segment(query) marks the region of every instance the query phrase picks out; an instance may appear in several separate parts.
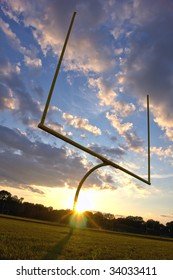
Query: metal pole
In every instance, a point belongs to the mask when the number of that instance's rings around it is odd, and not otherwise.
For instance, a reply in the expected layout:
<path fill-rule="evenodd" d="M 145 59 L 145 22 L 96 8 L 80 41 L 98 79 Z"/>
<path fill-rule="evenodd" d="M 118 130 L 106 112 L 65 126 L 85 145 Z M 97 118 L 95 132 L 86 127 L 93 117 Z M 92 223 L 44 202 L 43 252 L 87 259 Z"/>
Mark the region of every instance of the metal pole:
<path fill-rule="evenodd" d="M 149 95 L 147 95 L 147 117 L 148 131 L 148 181 L 150 184 L 150 119 L 149 104 Z"/>
<path fill-rule="evenodd" d="M 75 11 L 72 17 L 71 21 L 66 37 L 63 47 L 56 70 L 54 76 L 49 93 L 47 100 L 40 123 L 43 125 L 46 117 L 47 112 L 50 102 L 51 98 L 54 88 L 56 81 L 61 65 L 62 61 L 65 51 L 67 44 L 71 31 L 74 21 L 76 14 L 76 13 Z"/>
<path fill-rule="evenodd" d="M 75 198 L 74 197 L 73 211 L 77 210 L 76 209 L 76 207 L 77 203 L 80 190 L 83 184 L 89 175 L 97 169 L 104 166 L 108 165 L 108 164 L 104 162 L 95 166 L 87 172 L 80 182 L 76 191 Z"/>

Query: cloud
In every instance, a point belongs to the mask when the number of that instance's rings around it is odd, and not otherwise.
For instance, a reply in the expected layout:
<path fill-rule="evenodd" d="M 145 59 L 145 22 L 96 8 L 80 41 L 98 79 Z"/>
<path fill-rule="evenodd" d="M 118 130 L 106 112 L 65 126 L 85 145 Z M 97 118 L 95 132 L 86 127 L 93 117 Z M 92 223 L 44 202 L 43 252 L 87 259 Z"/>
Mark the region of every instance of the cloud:
<path fill-rule="evenodd" d="M 43 195 L 45 194 L 43 191 L 37 188 L 30 186 L 25 186 L 27 185 L 23 186 L 23 189 L 27 190 L 26 189 L 34 193 L 37 193 Z"/>
<path fill-rule="evenodd" d="M 11 1 L 4 1 L 6 5 L 4 5 L 3 10 L 7 10 L 11 18 L 12 18 L 22 15 L 22 20 L 25 26 L 31 28 L 34 37 L 40 46 L 45 56 L 51 49 L 57 56 L 60 53 L 71 18 L 74 11 L 77 11 L 77 15 L 72 34 L 64 59 L 63 64 L 66 70 L 75 70 L 84 73 L 92 72 L 93 71 L 98 73 L 108 70 L 114 66 L 114 61 L 111 56 L 111 50 L 105 45 L 104 35 L 105 31 L 100 28 L 105 19 L 105 14 L 103 6 L 99 0 L 94 1 L 88 0 L 90 1 L 73 0 L 69 2 L 63 0 L 57 1 L 49 1 L 49 5 L 43 0 L 37 3 L 34 1 L 25 1 L 23 4 L 21 0 Z"/>
<path fill-rule="evenodd" d="M 0 23 L 1 29 L 6 36 L 12 43 L 13 46 L 17 49 L 22 51 L 25 49 L 22 49 L 20 40 L 17 37 L 15 33 L 11 30 L 10 25 L 1 18 L 0 19 Z"/>
<path fill-rule="evenodd" d="M 2 84 L 0 84 L 0 108 L 2 111 L 7 110 L 14 110 L 16 106 L 16 101 L 11 91 L 6 85 Z"/>
<path fill-rule="evenodd" d="M 106 118 L 110 121 L 113 127 L 117 130 L 120 135 L 125 135 L 125 133 L 133 128 L 133 124 L 129 122 L 125 123 L 122 123 L 123 120 L 120 118 L 118 118 L 116 114 L 114 114 L 107 112 L 106 114 Z"/>
<path fill-rule="evenodd" d="M 173 176 L 173 174 L 152 174 L 152 178 L 156 179 L 160 179 L 158 180 L 163 179 L 172 178 Z"/>
<path fill-rule="evenodd" d="M 134 112 L 134 105 L 116 101 L 118 84 L 122 84 L 120 89 L 130 94 L 142 99 L 149 91 L 151 98 L 151 107 L 156 121 L 164 131 L 169 139 L 173 140 L 172 110 L 173 100 L 172 91 L 173 81 L 172 76 L 173 70 L 170 62 L 173 58 L 172 50 L 173 48 L 172 24 L 173 26 L 172 9 L 172 1 L 168 0 L 166 5 L 160 0 L 156 1 L 152 0 L 140 1 L 135 0 L 124 3 L 117 1 L 108 1 L 102 4 L 99 0 L 93 1 L 85 1 L 73 0 L 69 2 L 63 0 L 57 1 L 49 1 L 49 5 L 43 0 L 36 3 L 35 1 L 8 0 L 4 1 L 3 10 L 11 19 L 15 19 L 18 24 L 22 22 L 26 28 L 30 28 L 34 37 L 46 56 L 51 49 L 56 56 L 60 53 L 72 14 L 77 10 L 77 15 L 73 29 L 63 62 L 64 70 L 72 70 L 79 71 L 83 74 L 87 74 L 91 72 L 100 73 L 106 72 L 109 74 L 113 68 L 117 74 L 121 74 L 121 79 L 114 76 L 117 84 L 111 87 L 101 78 L 90 77 L 89 82 L 89 86 L 98 87 L 98 96 L 101 106 L 113 106 L 120 112 L 126 116 Z M 32 51 L 27 50 L 22 46 L 20 41 L 10 27 L 8 23 L 2 22 L 2 27 L 5 33 L 19 48 L 25 55 L 25 62 L 27 56 L 31 59 L 29 65 L 41 66 L 40 59 L 31 56 Z M 108 32 L 102 28 L 103 24 L 110 27 Z M 106 44 L 109 40 L 110 44 Z M 119 59 L 115 58 L 117 55 Z"/>
<path fill-rule="evenodd" d="M 19 23 L 19 18 L 10 10 L 6 7 L 5 8 L 2 4 L 1 8 L 4 14 L 5 15 L 16 22 L 17 23 Z"/>
<path fill-rule="evenodd" d="M 110 157 L 116 158 L 120 158 L 127 152 L 121 147 L 117 147 L 119 148 L 112 147 L 112 148 L 110 147 L 100 146 L 97 144 L 92 144 L 88 145 L 89 148 L 90 149 L 99 154 L 107 157 L 107 155 L 110 159 Z"/>
<path fill-rule="evenodd" d="M 4 5 L 3 7 L 3 11 L 9 12 L 8 13 L 11 17 L 14 12 L 15 12 L 17 16 L 18 16 L 25 11 L 25 9 L 29 8 L 30 7 L 32 6 L 28 3 L 30 2 L 20 0 L 16 0 L 15 3 L 13 0 L 9 0 L 7 1 L 2 1 Z M 33 2 L 32 4 L 34 4 Z"/>
<path fill-rule="evenodd" d="M 32 114 L 33 117 L 37 117 L 41 115 L 40 114 L 41 110 L 40 105 L 36 100 L 32 98 L 30 93 L 27 90 L 19 70 L 18 69 L 18 64 L 17 66 L 10 63 L 2 57 L 0 61 L 1 68 L 0 72 L 1 84 L 0 89 L 2 93 L 0 99 L 1 109 L 5 110 L 11 110 L 16 114 L 23 120 L 25 119 L 27 114 Z"/>
<path fill-rule="evenodd" d="M 77 170 L 84 171 L 85 170 L 82 166 L 80 162 L 81 158 L 79 157 L 68 158 L 65 149 L 52 147 L 51 145 L 38 142 L 32 142 L 24 135 L 20 133 L 20 131 L 13 130 L 6 127 L 1 126 L 1 150 L 2 148 L 1 157 L 1 181 L 3 178 L 15 184 L 35 185 L 52 187 L 53 186 L 63 186 L 68 177 L 75 181 L 77 178 Z"/>
<path fill-rule="evenodd" d="M 173 146 L 171 145 L 169 146 L 165 149 L 161 148 L 163 147 L 156 148 L 158 147 L 151 147 L 151 153 L 154 155 L 156 155 L 162 158 L 167 158 L 171 157 L 169 158 L 173 157 Z"/>
<path fill-rule="evenodd" d="M 65 130 L 65 126 L 53 121 L 52 121 L 46 125 L 55 131 L 67 137 L 71 137 L 73 135 L 72 132 L 66 132 Z"/>
<path fill-rule="evenodd" d="M 26 48 L 21 40 L 22 36 L 17 36 L 12 24 L 2 21 L 3 32 L 12 44 L 13 48 L 18 49 L 26 66 L 37 68 L 42 67 L 42 62 L 38 55 L 39 48 L 47 58 L 59 56 L 72 14 L 76 9 L 77 15 L 63 61 L 62 69 L 66 71 L 77 71 L 86 76 L 89 88 L 97 95 L 98 102 L 104 112 L 107 119 L 115 130 L 117 140 L 121 135 L 127 144 L 115 148 L 91 144 L 90 148 L 101 154 L 121 158 L 130 150 L 143 153 L 143 140 L 138 137 L 131 122 L 125 118 L 134 113 L 136 108 L 134 104 L 123 102 L 120 87 L 127 93 L 142 97 L 146 94 L 144 90 L 147 84 L 147 91 L 154 89 L 156 82 L 164 74 L 162 70 L 155 80 L 156 74 L 153 70 L 164 63 L 161 56 L 160 63 L 158 53 L 161 43 L 161 38 L 157 39 L 158 47 L 154 41 L 156 37 L 156 24 L 159 20 L 155 13 L 159 14 L 159 8 L 151 2 L 151 12 L 141 1 L 127 1 L 124 5 L 118 1 L 108 1 L 104 2 L 97 0 L 82 1 L 76 0 L 49 1 L 49 5 L 46 0 L 37 1 L 7 0 L 3 10 L 11 20 L 15 20 L 15 25 L 19 28 L 21 24 L 33 35 L 34 43 L 38 42 L 36 50 L 31 46 Z M 17 130 L 6 130 L 2 127 L 2 157 L 1 168 L 3 179 L 9 182 L 33 187 L 33 185 L 62 186 L 66 184 L 72 187 L 77 185 L 81 174 L 85 174 L 87 167 L 83 162 L 83 157 L 75 153 L 69 156 L 66 148 L 57 148 L 39 141 L 31 142 L 28 137 Z M 4 63 L 1 74 L 2 82 L 0 89 L 2 93 L 0 97 L 0 109 L 5 110 L 10 110 L 22 119 L 23 124 L 33 129 L 37 125 L 42 109 L 40 104 L 36 99 L 36 94 L 33 99 L 27 85 L 24 81 L 20 72 L 21 66 L 16 64 Z M 152 108 L 156 121 L 166 132 L 170 140 L 173 134 L 172 127 L 172 108 L 169 102 L 168 111 L 166 105 L 170 99 L 166 93 L 166 102 L 159 91 L 161 87 L 161 82 L 156 89 L 159 93 L 157 101 L 157 94 L 151 94 Z M 99 127 L 91 124 L 89 119 L 66 113 L 60 112 L 65 124 L 81 130 L 79 134 L 85 138 L 86 131 L 97 136 L 103 133 Z M 101 187 L 104 180 L 111 185 L 114 181 L 112 176 L 106 175 L 102 176 L 98 173 L 87 181 L 89 185 L 95 184 Z M 71 137 L 65 130 L 65 126 L 48 119 L 52 129 Z M 163 68 L 169 73 L 167 59 Z M 43 94 L 38 87 L 33 91 Z M 167 18 L 162 25 L 166 27 Z M 170 76 L 168 74 L 168 81 L 171 81 Z M 152 50 L 153 45 L 156 53 Z M 125 41 L 126 46 L 122 47 Z M 161 36 L 163 40 L 163 30 Z M 153 44 L 148 46 L 148 42 Z"/>
<path fill-rule="evenodd" d="M 16 129 L 11 129 L 1 125 L 0 128 L 1 133 L 0 144 L 0 154 L 1 158 L 0 165 L 0 185 L 17 187 L 30 186 L 37 189 L 39 186 L 56 187 L 61 187 L 68 186 L 72 188 L 77 186 L 83 175 L 87 172 L 87 168 L 84 163 L 83 157 L 75 152 L 71 152 L 65 147 L 58 148 L 38 141 L 31 141 L 26 134 L 21 133 L 21 131 Z M 102 185 L 102 178 L 97 173 L 86 181 L 85 187 L 91 187 L 96 186 L 101 189 Z"/>
<path fill-rule="evenodd" d="M 137 137 L 136 133 L 131 131 L 133 127 L 133 124 L 129 122 L 123 123 L 121 122 L 124 121 L 120 118 L 118 118 L 116 114 L 114 114 L 107 112 L 106 114 L 106 118 L 110 121 L 111 125 L 116 129 L 121 136 L 125 138 L 127 144 L 126 149 L 134 151 L 140 153 L 144 153 L 143 148 L 143 146 L 142 148 L 144 142 L 141 138 Z"/>
<path fill-rule="evenodd" d="M 12 46 L 18 51 L 24 55 L 24 62 L 26 66 L 37 68 L 42 66 L 42 62 L 40 58 L 36 58 L 37 52 L 38 52 L 36 48 L 31 46 L 29 47 L 32 49 L 27 49 L 27 48 L 22 46 L 21 42 L 15 33 L 11 30 L 10 25 L 1 18 L 0 19 L 0 25 L 2 30 L 6 36 L 10 41 L 11 45 Z"/>
<path fill-rule="evenodd" d="M 130 52 L 125 63 L 125 78 L 124 85 L 126 92 L 130 92 L 138 97 L 142 97 L 149 93 L 151 97 L 151 101 L 152 111 L 155 117 L 155 120 L 161 128 L 166 130 L 167 136 L 172 140 L 172 136 L 173 122 L 171 121 L 173 118 L 173 90 L 172 92 L 173 84 L 173 70 L 171 62 L 173 59 L 173 43 L 172 28 L 173 22 L 172 11 L 173 13 L 172 1 L 169 0 L 165 2 L 161 0 L 155 1 L 150 1 L 135 1 L 137 4 L 133 18 L 133 22 L 135 25 L 135 30 L 129 35 Z"/>
<path fill-rule="evenodd" d="M 26 66 L 30 67 L 37 68 L 42 66 L 42 62 L 41 59 L 37 58 L 33 59 L 27 56 L 24 56 L 24 61 Z"/>
<path fill-rule="evenodd" d="M 141 153 L 145 154 L 144 153 L 143 146 L 144 140 L 138 137 L 137 137 L 136 133 L 132 132 L 128 133 L 126 132 L 124 135 L 128 145 L 128 149 L 129 149 L 136 152 Z"/>
<path fill-rule="evenodd" d="M 97 97 L 99 101 L 100 106 L 108 107 L 112 109 L 110 110 L 115 113 L 117 116 L 126 117 L 134 113 L 135 109 L 136 109 L 134 104 L 133 103 L 129 103 L 129 104 L 123 101 L 117 101 L 118 96 L 116 92 L 115 91 L 116 85 L 111 83 L 110 80 L 109 80 L 102 77 L 98 78 L 90 78 L 88 79 L 88 83 L 89 87 L 95 90 L 98 90 L 97 95 Z"/>
<path fill-rule="evenodd" d="M 92 78 L 89 78 L 88 81 L 89 87 L 93 88 L 97 88 L 98 90 L 97 96 L 100 102 L 100 105 L 103 106 L 112 106 L 112 105 L 115 101 L 115 99 L 117 96 L 116 92 L 113 89 L 111 85 L 107 80 L 101 77 L 96 79 Z"/>
<path fill-rule="evenodd" d="M 97 88 L 98 92 L 97 96 L 100 101 L 100 105 L 102 106 L 106 106 L 110 108 L 111 108 L 111 112 L 106 112 L 105 116 L 109 120 L 111 124 L 116 130 L 119 134 L 120 135 L 124 137 L 127 143 L 128 147 L 128 149 L 132 150 L 136 152 L 143 152 L 143 148 L 142 147 L 144 142 L 141 138 L 137 137 L 136 133 L 131 131 L 133 128 L 133 124 L 129 122 L 124 122 L 123 124 L 123 117 L 127 117 L 133 113 L 135 113 L 134 112 L 136 108 L 134 104 L 130 103 L 128 104 L 122 101 L 117 101 L 117 95 L 115 91 L 113 90 L 113 86 L 111 86 L 109 81 L 102 78 L 95 79 L 91 77 L 88 81 L 89 87 Z"/>
<path fill-rule="evenodd" d="M 173 214 L 172 213 L 170 214 L 161 214 L 160 216 L 165 218 L 169 218 L 173 219 Z"/>
<path fill-rule="evenodd" d="M 62 117 L 66 122 L 67 124 L 76 128 L 77 129 L 81 129 L 89 132 L 92 133 L 97 136 L 102 134 L 100 129 L 97 127 L 90 124 L 88 119 L 79 117 L 80 116 L 74 116 L 70 114 L 66 113 L 64 113 L 63 112 Z"/>

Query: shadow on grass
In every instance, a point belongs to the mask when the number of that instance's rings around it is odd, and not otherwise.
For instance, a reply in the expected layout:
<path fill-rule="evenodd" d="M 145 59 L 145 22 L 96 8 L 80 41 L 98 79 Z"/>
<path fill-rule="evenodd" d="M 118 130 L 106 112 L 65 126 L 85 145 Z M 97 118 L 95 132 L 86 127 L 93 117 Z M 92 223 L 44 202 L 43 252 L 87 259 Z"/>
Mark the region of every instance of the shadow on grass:
<path fill-rule="evenodd" d="M 51 250 L 52 251 L 50 251 L 45 255 L 43 259 L 46 260 L 51 260 L 58 259 L 58 258 L 61 254 L 63 249 L 67 243 L 70 239 L 73 233 L 73 229 L 71 228 L 68 234 L 57 243 Z"/>

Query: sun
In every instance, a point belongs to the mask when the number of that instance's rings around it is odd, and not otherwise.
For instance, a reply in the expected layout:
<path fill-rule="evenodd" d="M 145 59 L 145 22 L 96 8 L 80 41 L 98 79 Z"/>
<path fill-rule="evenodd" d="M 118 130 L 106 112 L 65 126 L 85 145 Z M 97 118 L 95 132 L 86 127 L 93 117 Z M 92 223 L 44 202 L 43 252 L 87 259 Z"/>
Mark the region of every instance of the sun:
<path fill-rule="evenodd" d="M 97 205 L 96 200 L 96 196 L 95 192 L 94 192 L 90 190 L 82 190 L 79 195 L 78 198 L 75 211 L 77 213 L 82 213 L 86 211 L 94 211 L 96 209 Z M 66 208 L 69 209 L 73 209 L 74 199 L 74 192 L 71 192 L 71 193 L 66 201 Z"/>
<path fill-rule="evenodd" d="M 75 212 L 79 214 L 84 212 L 90 209 L 89 208 L 88 206 L 90 206 L 82 199 L 79 199 L 75 207 Z"/>
<path fill-rule="evenodd" d="M 82 213 L 88 210 L 88 211 L 93 209 L 93 204 L 94 206 L 93 200 L 91 194 L 87 193 L 88 192 L 85 192 L 81 193 L 79 197 L 75 208 L 75 212 L 78 213 Z"/>
<path fill-rule="evenodd" d="M 85 208 L 85 205 L 80 204 L 82 203 L 77 203 L 75 208 L 75 212 L 77 212 L 79 214 L 85 212 L 87 210 L 88 210 L 86 206 Z"/>

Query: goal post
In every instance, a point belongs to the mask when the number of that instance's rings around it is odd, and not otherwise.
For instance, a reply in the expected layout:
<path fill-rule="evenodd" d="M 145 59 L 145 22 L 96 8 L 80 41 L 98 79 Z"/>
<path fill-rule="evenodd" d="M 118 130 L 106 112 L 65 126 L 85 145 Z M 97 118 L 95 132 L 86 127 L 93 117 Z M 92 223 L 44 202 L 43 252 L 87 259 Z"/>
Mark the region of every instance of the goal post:
<path fill-rule="evenodd" d="M 76 14 L 76 12 L 74 12 L 72 17 L 68 31 L 65 40 L 59 59 L 57 66 L 51 86 L 42 116 L 40 123 L 38 125 L 39 128 L 56 137 L 77 148 L 93 156 L 102 161 L 102 164 L 92 168 L 91 171 L 88 171 L 81 181 L 77 190 L 77 197 L 82 184 L 88 176 L 89 175 L 95 170 L 101 166 L 112 166 L 112 167 L 122 171 L 127 174 L 149 185 L 151 185 L 150 172 L 150 120 L 149 99 L 149 95 L 147 95 L 147 130 L 148 138 L 147 136 L 148 148 L 148 177 L 147 179 L 140 176 L 123 167 L 109 159 L 101 155 L 86 147 L 71 139 L 56 131 L 49 127 L 44 124 L 51 99 L 52 95 L 55 85 L 59 72 L 63 58 L 70 35 L 75 18 Z"/>

